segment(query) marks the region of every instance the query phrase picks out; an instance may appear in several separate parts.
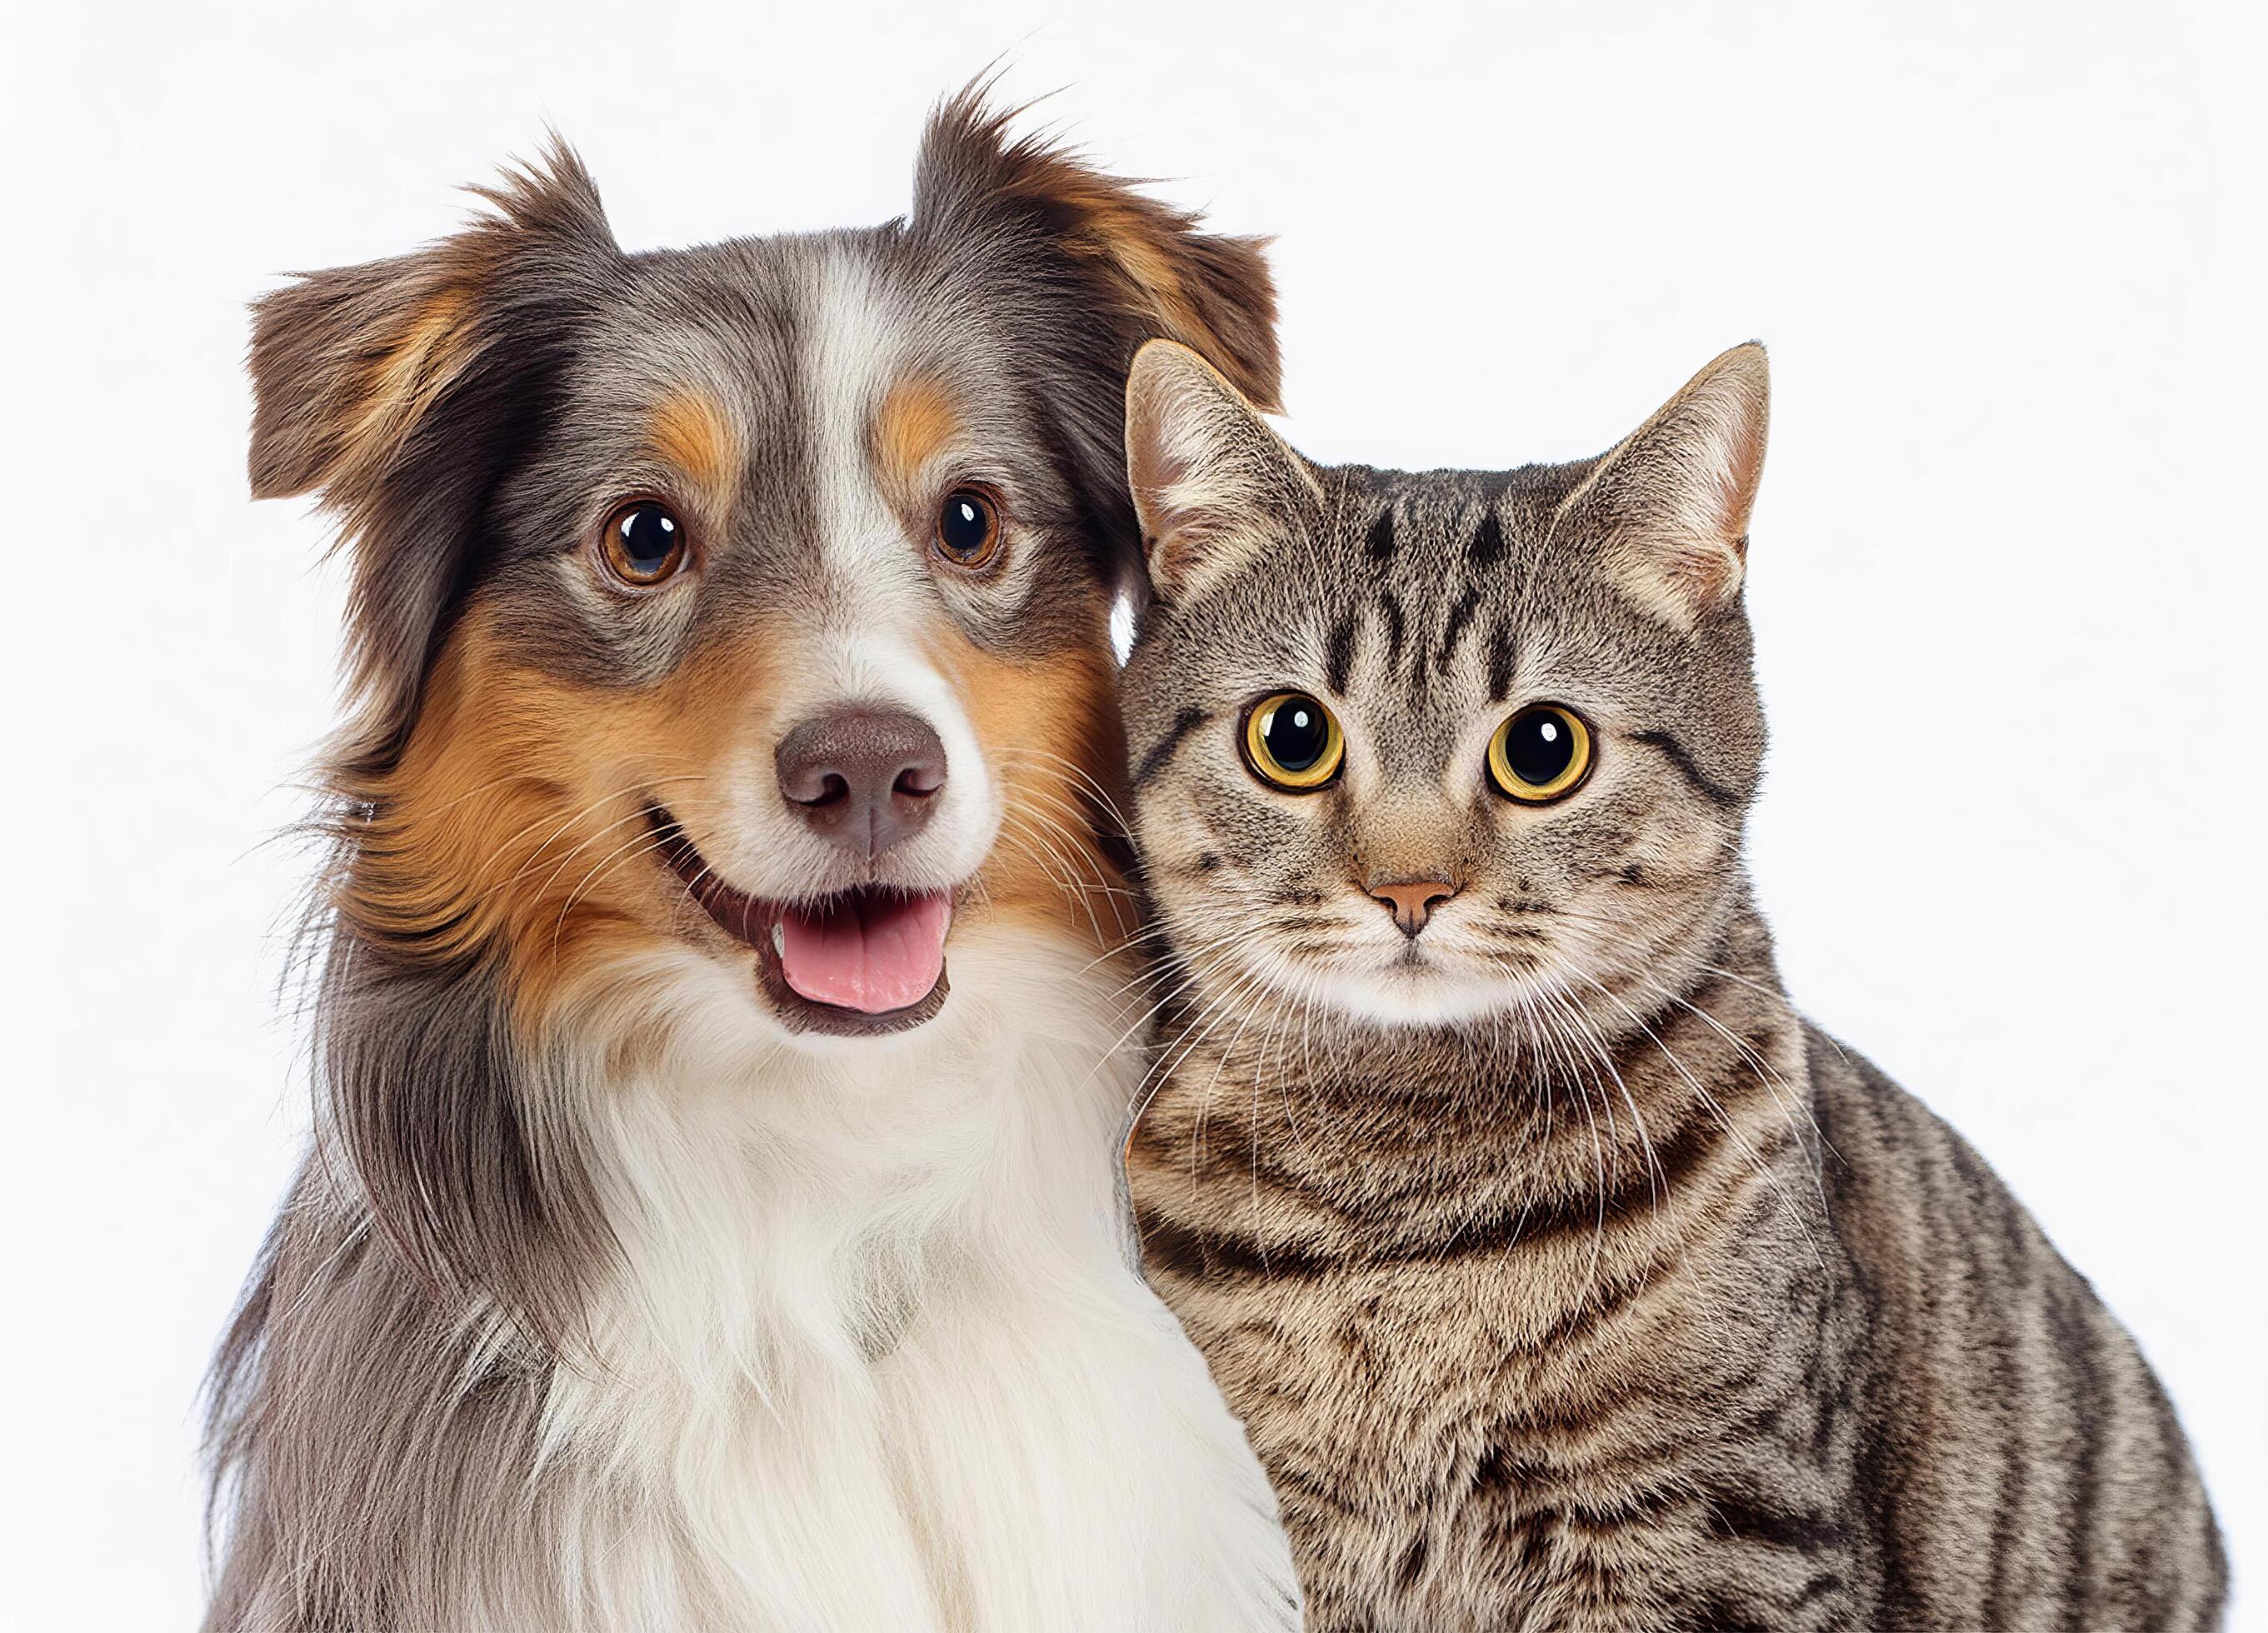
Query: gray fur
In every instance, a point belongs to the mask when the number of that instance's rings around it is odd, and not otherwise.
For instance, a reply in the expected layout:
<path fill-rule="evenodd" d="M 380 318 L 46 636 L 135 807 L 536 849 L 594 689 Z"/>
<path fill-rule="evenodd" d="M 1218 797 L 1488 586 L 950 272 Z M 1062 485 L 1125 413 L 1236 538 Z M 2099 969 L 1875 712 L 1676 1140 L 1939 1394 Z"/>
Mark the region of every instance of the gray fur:
<path fill-rule="evenodd" d="M 1174 518 L 1169 483 L 1135 461 L 1164 596 L 1140 631 L 1124 685 L 1145 884 L 1168 939 L 1153 1090 L 1129 1146 L 1148 1273 L 1200 1345 L 1276 1482 L 1316 1629 L 2175 1629 L 2216 1624 L 2226 1578 L 2214 1524 L 2178 1423 L 2132 1341 L 1973 1151 L 1909 1095 L 1799 1018 L 1783 993 L 1740 856 L 1764 747 L 1745 610 L 1721 589 L 1746 544 L 1679 532 L 1714 495 L 1711 416 L 1690 396 L 1602 461 L 1488 474 L 1311 467 L 1186 368 L 1174 414 L 1238 474 L 1211 516 Z M 1500 1004 L 1440 1024 L 1377 1019 L 1325 995 L 1388 970 L 1398 937 L 1359 882 L 1383 853 L 1453 876 L 1462 886 L 1435 922 L 1502 984 Z M 1598 736 L 1594 778 L 1562 804 L 1525 809 L 1490 791 L 1471 757 L 1472 732 L 1539 698 L 1576 706 Z M 1349 769 L 1321 793 L 1263 789 L 1238 758 L 1238 718 L 1254 699 L 1285 687 L 1313 691 L 1347 723 Z M 1761 457 L 1761 353 L 1752 429 Z"/>

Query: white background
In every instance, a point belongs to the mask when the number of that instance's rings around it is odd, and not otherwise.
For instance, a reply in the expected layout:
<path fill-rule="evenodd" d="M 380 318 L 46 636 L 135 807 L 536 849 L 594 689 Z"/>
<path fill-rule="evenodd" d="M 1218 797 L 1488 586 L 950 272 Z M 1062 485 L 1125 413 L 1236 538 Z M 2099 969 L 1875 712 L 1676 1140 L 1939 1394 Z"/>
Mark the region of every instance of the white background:
<path fill-rule="evenodd" d="M 287 786 L 330 719 L 341 584 L 300 506 L 246 502 L 243 303 L 284 271 L 398 253 L 460 219 L 458 194 L 555 123 L 583 150 L 629 246 L 880 220 L 901 210 L 924 107 L 1004 51 L 1012 94 L 1064 89 L 1035 114 L 1230 229 L 1278 232 L 1292 439 L 1321 459 L 1495 467 L 1602 449 L 1727 343 L 1758 335 L 1772 346 L 1776 414 L 1750 579 L 1774 747 L 1752 853 L 1795 996 L 1967 1131 L 2139 1335 L 2192 1431 L 2251 1596 L 2237 1624 L 2268 1627 L 2268 1463 L 2264 1463 L 2262 884 L 2262 53 L 2240 6 L 1513 4 L 1463 13 L 1310 6 L 1277 15 L 1146 0 L 1052 18 L 1019 6 L 454 3 L 376 8 L 24 5 L 7 18 L 4 404 L 5 795 L 4 1496 L 0 1619 L 11 1629 L 184 1628 L 199 1602 L 193 1401 L 202 1365 L 297 1153 L 306 1099 L 273 987 L 306 857 L 268 840 L 298 808 Z"/>

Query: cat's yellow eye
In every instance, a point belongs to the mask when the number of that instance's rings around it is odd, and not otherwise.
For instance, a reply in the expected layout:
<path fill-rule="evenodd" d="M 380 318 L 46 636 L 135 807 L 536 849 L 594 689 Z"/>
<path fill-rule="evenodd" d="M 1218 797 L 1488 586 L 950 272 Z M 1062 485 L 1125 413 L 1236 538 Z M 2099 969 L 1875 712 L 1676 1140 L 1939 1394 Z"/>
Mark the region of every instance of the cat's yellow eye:
<path fill-rule="evenodd" d="M 1491 781 L 1499 791 L 1516 801 L 1538 805 L 1562 798 L 1581 785 L 1591 768 L 1594 754 L 1591 733 L 1583 721 L 1571 710 L 1557 704 L 1534 703 L 1520 710 L 1502 724 L 1489 741 L 1488 763 Z"/>
<path fill-rule="evenodd" d="M 1288 791 L 1308 792 L 1321 789 L 1336 776 L 1344 756 L 1344 736 L 1339 724 L 1328 708 L 1309 694 L 1285 691 L 1270 695 L 1252 707 L 1246 715 L 1242 737 L 1246 761 L 1255 775 L 1268 783 Z"/>

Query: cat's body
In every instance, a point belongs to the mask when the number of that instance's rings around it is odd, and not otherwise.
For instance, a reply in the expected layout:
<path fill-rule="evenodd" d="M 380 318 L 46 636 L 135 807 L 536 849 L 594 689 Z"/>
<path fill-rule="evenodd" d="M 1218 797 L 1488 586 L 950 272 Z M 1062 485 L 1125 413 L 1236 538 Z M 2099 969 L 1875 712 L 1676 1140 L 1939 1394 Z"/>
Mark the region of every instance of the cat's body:
<path fill-rule="evenodd" d="M 1307 467 L 1203 374 L 1157 348 L 1136 367 L 1129 446 L 1163 604 L 1138 641 L 1126 686 L 1146 883 L 1172 939 L 1156 1074 L 1128 1151 L 1148 1271 L 1204 1353 L 1275 1482 L 1316 1629 L 2161 1629 L 2213 1625 L 2225 1578 L 2214 1525 L 2177 1424 L 2132 1342 L 1977 1156 L 1915 1100 L 1798 1018 L 1782 992 L 1738 856 L 1763 744 L 1737 582 L 1763 431 L 1762 354 L 1734 352 L 1602 460 L 1490 476 Z M 1568 788 L 1528 802 L 1490 784 L 1491 731 L 1545 699 L 1586 725 Z M 1285 692 L 1338 719 L 1307 789 L 1241 726 Z"/>
<path fill-rule="evenodd" d="M 1970 1150 L 1910 1096 L 1800 1021 L 1775 990 L 1762 928 L 1744 914 L 1704 978 L 1611 1055 L 1630 1102 L 1606 1072 L 1541 1111 L 1533 1072 L 1494 1078 L 1486 1051 L 1438 1047 L 1359 1062 L 1247 1036 L 1232 1061 L 1211 1041 L 1189 1050 L 1144 1120 L 1134 1152 L 1150 1276 L 1200 1344 L 1276 1482 L 1318 1629 L 2154 1629 L 2209 1626 L 2220 1578 L 2205 1549 L 2212 1524 L 2167 1404 L 2129 1338 Z M 1712 1111 L 1670 1063 L 1672 1054 L 1719 1102 Z"/>

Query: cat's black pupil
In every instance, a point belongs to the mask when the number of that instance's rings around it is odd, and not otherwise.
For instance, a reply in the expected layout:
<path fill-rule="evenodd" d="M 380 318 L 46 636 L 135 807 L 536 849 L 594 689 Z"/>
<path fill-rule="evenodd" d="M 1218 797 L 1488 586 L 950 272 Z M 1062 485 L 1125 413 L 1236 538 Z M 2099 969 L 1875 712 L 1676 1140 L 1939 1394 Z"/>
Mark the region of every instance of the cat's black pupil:
<path fill-rule="evenodd" d="M 986 511 L 981 502 L 968 494 L 955 493 L 947 497 L 940 519 L 940 540 L 946 549 L 958 556 L 974 556 L 983 553 L 988 543 L 991 526 Z"/>
<path fill-rule="evenodd" d="M 1517 717 L 1506 729 L 1504 742 L 1504 758 L 1515 776 L 1529 785 L 1545 786 L 1567 770 L 1574 753 L 1574 736 L 1566 723 L 1553 712 L 1540 710 Z"/>
<path fill-rule="evenodd" d="M 657 570 L 666 563 L 677 546 L 677 522 L 659 505 L 641 504 L 630 508 L 618 522 L 618 538 L 625 560 L 638 570 Z"/>
<path fill-rule="evenodd" d="M 1328 743 L 1327 717 L 1322 706 L 1311 698 L 1295 697 L 1278 703 L 1263 726 L 1262 736 L 1270 756 L 1285 770 L 1297 773 L 1311 769 L 1323 755 Z"/>

